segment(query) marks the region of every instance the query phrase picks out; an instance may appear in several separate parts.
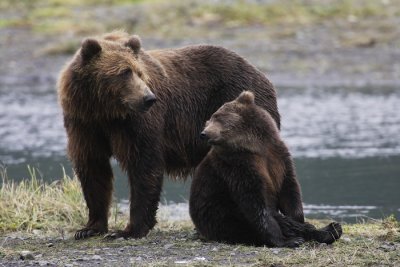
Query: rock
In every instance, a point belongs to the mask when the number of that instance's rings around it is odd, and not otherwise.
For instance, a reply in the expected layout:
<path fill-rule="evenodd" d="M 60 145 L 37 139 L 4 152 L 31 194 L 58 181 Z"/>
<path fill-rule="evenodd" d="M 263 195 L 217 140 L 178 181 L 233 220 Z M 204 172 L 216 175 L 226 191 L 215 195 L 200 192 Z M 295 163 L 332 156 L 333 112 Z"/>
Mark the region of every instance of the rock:
<path fill-rule="evenodd" d="M 42 231 L 40 230 L 35 229 L 31 232 L 35 235 L 42 235 Z"/>
<path fill-rule="evenodd" d="M 92 258 L 92 260 L 102 260 L 102 257 L 98 255 L 93 255 Z"/>
<path fill-rule="evenodd" d="M 179 260 L 174 262 L 176 264 L 187 264 L 190 262 L 187 260 Z"/>
<path fill-rule="evenodd" d="M 40 261 L 38 262 L 39 266 L 47 266 L 52 265 L 47 261 Z"/>
<path fill-rule="evenodd" d="M 347 243 L 351 242 L 351 239 L 348 237 L 342 237 L 341 241 L 342 239 L 342 241 Z"/>
<path fill-rule="evenodd" d="M 282 250 L 279 248 L 274 248 L 270 250 L 272 251 L 273 254 L 277 254 Z"/>
<path fill-rule="evenodd" d="M 164 244 L 164 249 L 169 249 L 175 245 L 173 244 L 166 244 L 165 246 Z"/>
<path fill-rule="evenodd" d="M 35 258 L 32 252 L 27 250 L 23 251 L 22 251 L 19 253 L 21 261 L 22 260 L 34 260 Z"/>
<path fill-rule="evenodd" d="M 389 243 L 385 243 L 383 244 L 378 248 L 386 252 L 394 251 L 396 250 L 396 246 L 393 244 Z"/>
<path fill-rule="evenodd" d="M 53 247 L 55 245 L 51 242 L 50 242 L 45 245 L 48 247 Z"/>
<path fill-rule="evenodd" d="M 136 266 L 138 263 L 136 262 L 140 262 L 144 259 L 140 256 L 136 257 L 132 257 L 130 258 L 130 262 L 132 266 Z"/>
<path fill-rule="evenodd" d="M 75 260 L 79 262 L 86 261 L 90 260 L 90 258 L 86 257 L 82 257 L 84 258 L 78 258 Z"/>

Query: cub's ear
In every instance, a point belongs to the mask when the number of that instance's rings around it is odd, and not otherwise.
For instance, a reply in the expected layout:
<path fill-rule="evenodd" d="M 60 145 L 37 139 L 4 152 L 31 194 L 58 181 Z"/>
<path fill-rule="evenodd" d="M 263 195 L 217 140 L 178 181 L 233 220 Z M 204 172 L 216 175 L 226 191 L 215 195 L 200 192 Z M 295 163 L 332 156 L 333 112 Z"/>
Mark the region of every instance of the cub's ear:
<path fill-rule="evenodd" d="M 255 99 L 254 94 L 250 91 L 243 91 L 238 97 L 236 100 L 240 103 L 245 104 L 253 104 L 255 103 Z"/>
<path fill-rule="evenodd" d="M 81 53 L 80 51 L 83 61 L 88 61 L 94 57 L 96 55 L 100 53 L 102 49 L 98 41 L 94 39 L 87 39 L 82 42 Z"/>
<path fill-rule="evenodd" d="M 141 41 L 139 36 L 135 35 L 131 36 L 125 45 L 131 49 L 132 49 L 135 54 L 139 53 L 139 52 L 141 48 Z"/>

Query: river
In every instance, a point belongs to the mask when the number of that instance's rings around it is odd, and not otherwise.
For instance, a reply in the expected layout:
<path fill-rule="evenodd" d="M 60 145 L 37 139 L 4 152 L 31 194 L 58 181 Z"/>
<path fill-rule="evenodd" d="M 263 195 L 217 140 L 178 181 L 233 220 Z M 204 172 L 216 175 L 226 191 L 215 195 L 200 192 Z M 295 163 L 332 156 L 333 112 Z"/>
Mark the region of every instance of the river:
<path fill-rule="evenodd" d="M 282 136 L 287 143 L 295 160 L 299 180 L 302 187 L 306 216 L 312 218 L 331 218 L 347 221 L 356 221 L 368 218 L 380 218 L 393 214 L 400 219 L 400 97 L 400 88 L 378 88 L 366 86 L 358 88 L 323 88 L 318 87 L 300 88 L 278 88 L 278 103 L 282 119 Z M 66 138 L 62 122 L 61 110 L 58 105 L 54 84 L 33 83 L 28 85 L 22 84 L 0 84 L 0 156 L 1 164 L 6 166 L 8 175 L 11 179 L 18 180 L 29 178 L 27 165 L 37 168 L 42 178 L 48 182 L 62 177 L 62 168 L 72 174 L 71 167 L 65 156 Z M 183 182 L 174 182 L 166 179 L 161 200 L 164 204 L 187 203 L 190 180 Z M 127 180 L 114 162 L 116 197 L 122 201 L 128 198 Z"/>

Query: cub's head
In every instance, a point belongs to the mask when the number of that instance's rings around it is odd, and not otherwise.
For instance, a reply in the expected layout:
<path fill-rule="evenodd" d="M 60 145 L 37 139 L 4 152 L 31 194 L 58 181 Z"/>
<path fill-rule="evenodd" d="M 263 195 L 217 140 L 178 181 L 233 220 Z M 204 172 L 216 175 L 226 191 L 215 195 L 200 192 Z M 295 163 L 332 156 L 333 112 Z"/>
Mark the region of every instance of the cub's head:
<path fill-rule="evenodd" d="M 156 102 L 156 97 L 149 87 L 149 80 L 146 74 L 146 70 L 141 61 L 141 43 L 138 36 L 130 36 L 123 32 L 114 32 L 99 38 L 90 38 L 83 41 L 81 46 L 70 63 L 68 63 L 60 75 L 58 83 L 59 99 L 63 108 L 64 114 L 68 116 L 91 120 L 96 119 L 107 119 L 124 118 L 129 114 L 143 112 L 149 109 Z"/>
<path fill-rule="evenodd" d="M 206 123 L 204 130 L 200 134 L 201 138 L 207 140 L 211 145 L 232 150 L 236 150 L 247 151 L 256 153 L 260 152 L 264 149 L 268 142 L 275 138 L 279 138 L 278 129 L 275 122 L 268 112 L 255 104 L 254 94 L 249 91 L 243 91 L 234 101 L 226 103 L 216 111 Z"/>

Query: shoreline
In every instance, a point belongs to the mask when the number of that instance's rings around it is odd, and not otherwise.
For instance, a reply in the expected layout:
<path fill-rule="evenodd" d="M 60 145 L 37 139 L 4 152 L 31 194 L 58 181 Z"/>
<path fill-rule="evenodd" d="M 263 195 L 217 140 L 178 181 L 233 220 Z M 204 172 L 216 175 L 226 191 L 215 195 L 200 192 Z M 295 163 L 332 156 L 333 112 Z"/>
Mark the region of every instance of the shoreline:
<path fill-rule="evenodd" d="M 400 262 L 400 234 L 399 222 L 389 218 L 382 221 L 371 221 L 366 223 L 350 225 L 343 224 L 344 233 L 341 239 L 331 245 L 308 242 L 295 249 L 258 247 L 226 244 L 199 240 L 190 221 L 160 221 L 147 237 L 137 240 L 131 239 L 127 240 L 121 239 L 109 241 L 99 237 L 76 241 L 71 233 L 66 233 L 61 230 L 56 234 L 46 236 L 39 229 L 30 234 L 18 233 L 11 233 L 3 234 L 0 238 L 0 266 L 137 266 L 292 266 L 366 266 L 397 266 Z M 314 225 L 322 226 L 327 221 L 311 220 Z"/>

